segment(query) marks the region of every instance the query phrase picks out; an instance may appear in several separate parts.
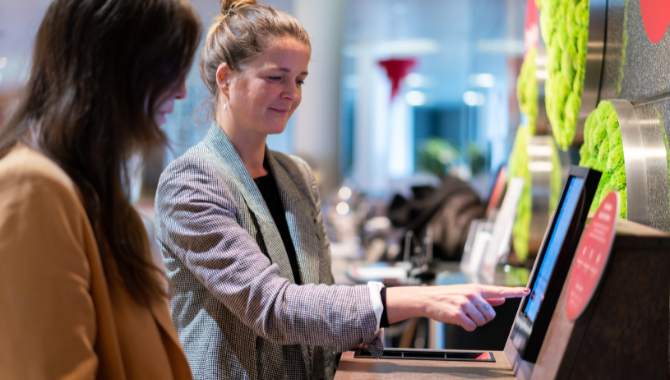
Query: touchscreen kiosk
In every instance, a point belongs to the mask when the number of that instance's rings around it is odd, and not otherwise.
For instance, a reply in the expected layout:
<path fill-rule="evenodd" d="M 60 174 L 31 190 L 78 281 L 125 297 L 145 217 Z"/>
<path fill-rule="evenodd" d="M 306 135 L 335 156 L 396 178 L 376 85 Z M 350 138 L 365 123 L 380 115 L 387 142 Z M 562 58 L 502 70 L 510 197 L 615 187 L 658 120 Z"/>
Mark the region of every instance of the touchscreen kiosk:
<path fill-rule="evenodd" d="M 601 176 L 600 172 L 587 168 L 572 166 L 558 204 L 545 235 L 530 281 L 531 293 L 523 298 L 511 334 L 510 339 L 523 359 L 531 362 L 535 362 L 545 336 L 572 259 Z"/>

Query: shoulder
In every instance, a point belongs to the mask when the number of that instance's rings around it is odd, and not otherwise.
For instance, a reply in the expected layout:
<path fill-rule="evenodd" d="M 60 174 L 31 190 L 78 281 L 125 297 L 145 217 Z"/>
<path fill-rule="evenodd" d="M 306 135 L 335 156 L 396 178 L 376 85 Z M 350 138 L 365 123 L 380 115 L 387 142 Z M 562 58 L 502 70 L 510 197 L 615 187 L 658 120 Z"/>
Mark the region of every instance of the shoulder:
<path fill-rule="evenodd" d="M 234 199 L 237 192 L 234 182 L 225 165 L 221 165 L 216 155 L 200 143 L 170 163 L 160 176 L 156 194 L 156 200 L 157 210 L 167 207 L 178 207 L 182 204 L 197 202 L 209 202 L 229 204 Z"/>
<path fill-rule="evenodd" d="M 164 170 L 160 178 L 160 183 L 182 179 L 185 177 L 195 176 L 210 172 L 213 170 L 206 155 L 207 151 L 197 145 L 187 151 L 187 152 L 173 160 Z"/>
<path fill-rule="evenodd" d="M 18 144 L 4 157 L 0 161 L 0 192 L 7 196 L 19 196 L 24 198 L 37 195 L 47 196 L 51 198 L 56 198 L 70 202 L 81 203 L 76 185 L 60 166 L 43 154 L 23 144 Z"/>
<path fill-rule="evenodd" d="M 0 238 L 2 255 L 10 255 L 16 260 L 16 252 L 21 252 L 21 260 L 38 257 L 39 265 L 40 270 L 50 273 L 57 268 L 63 268 L 67 271 L 73 270 L 77 273 L 87 276 L 88 268 L 86 251 L 95 247 L 89 244 L 95 240 L 79 191 L 70 177 L 53 161 L 41 153 L 20 143 L 0 160 Z M 38 263 L 33 262 L 31 266 L 37 269 Z"/>
<path fill-rule="evenodd" d="M 159 193 L 168 187 L 175 186 L 193 185 L 197 184 L 200 187 L 224 187 L 228 188 L 231 186 L 230 173 L 230 168 L 223 163 L 219 157 L 202 143 L 200 143 L 190 149 L 185 153 L 174 160 L 168 165 L 161 175 L 158 186 Z"/>

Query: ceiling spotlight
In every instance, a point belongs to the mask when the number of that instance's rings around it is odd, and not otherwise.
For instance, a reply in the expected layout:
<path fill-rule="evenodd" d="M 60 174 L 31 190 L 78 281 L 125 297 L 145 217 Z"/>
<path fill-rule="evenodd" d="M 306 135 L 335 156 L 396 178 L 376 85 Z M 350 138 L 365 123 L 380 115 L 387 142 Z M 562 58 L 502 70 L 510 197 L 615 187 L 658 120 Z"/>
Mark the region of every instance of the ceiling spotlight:
<path fill-rule="evenodd" d="M 413 106 L 420 106 L 425 104 L 427 99 L 425 94 L 423 92 L 417 91 L 409 91 L 405 96 L 405 101 L 406 99 L 407 103 Z"/>
<path fill-rule="evenodd" d="M 405 79 L 407 85 L 412 88 L 427 87 L 431 87 L 434 81 L 430 77 L 416 73 L 409 73 Z"/>
<path fill-rule="evenodd" d="M 5 57 L 1 57 L 0 60 L 0 69 L 2 69 L 6 67 L 7 63 L 7 58 Z"/>
<path fill-rule="evenodd" d="M 394 40 L 381 43 L 376 47 L 375 52 L 378 56 L 414 56 L 432 54 L 439 52 L 440 46 L 436 40 L 428 39 L 401 39 L 397 40 Z"/>
<path fill-rule="evenodd" d="M 468 91 L 463 94 L 463 100 L 466 105 L 471 106 L 480 106 L 485 104 L 486 97 L 482 92 Z"/>
<path fill-rule="evenodd" d="M 469 79 L 470 83 L 473 87 L 490 88 L 495 85 L 495 78 L 492 74 L 486 73 L 481 74 L 474 74 L 470 75 Z"/>
<path fill-rule="evenodd" d="M 341 202 L 337 204 L 336 209 L 337 213 L 341 215 L 345 215 L 349 212 L 350 208 L 348 204 L 344 202 Z"/>
<path fill-rule="evenodd" d="M 340 189 L 338 193 L 338 194 L 341 199 L 346 200 L 350 199 L 352 195 L 352 190 L 348 187 L 345 186 L 341 188 Z"/>

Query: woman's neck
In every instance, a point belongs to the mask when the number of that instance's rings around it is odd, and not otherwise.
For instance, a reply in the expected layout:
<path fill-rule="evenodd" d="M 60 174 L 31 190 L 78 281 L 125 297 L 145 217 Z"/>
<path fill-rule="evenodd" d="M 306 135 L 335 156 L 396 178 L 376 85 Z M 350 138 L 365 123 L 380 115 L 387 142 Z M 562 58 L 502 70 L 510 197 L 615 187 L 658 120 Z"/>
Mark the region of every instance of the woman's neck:
<path fill-rule="evenodd" d="M 261 177 L 268 174 L 268 170 L 264 167 L 265 155 L 265 148 L 267 135 L 251 133 L 243 128 L 235 128 L 230 121 L 217 119 L 217 123 L 225 133 L 240 156 L 247 169 L 253 178 Z"/>

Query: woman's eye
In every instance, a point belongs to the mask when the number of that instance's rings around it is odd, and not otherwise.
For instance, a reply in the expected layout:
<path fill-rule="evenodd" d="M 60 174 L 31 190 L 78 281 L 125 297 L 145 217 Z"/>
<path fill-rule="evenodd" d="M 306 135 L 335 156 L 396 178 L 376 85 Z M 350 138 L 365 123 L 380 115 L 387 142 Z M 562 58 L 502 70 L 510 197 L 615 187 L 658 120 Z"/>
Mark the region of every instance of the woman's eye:
<path fill-rule="evenodd" d="M 275 81 L 281 80 L 281 77 L 277 76 L 272 76 L 267 78 L 270 80 Z"/>
<path fill-rule="evenodd" d="M 300 86 L 304 85 L 305 83 L 305 81 L 299 80 L 295 82 Z"/>

